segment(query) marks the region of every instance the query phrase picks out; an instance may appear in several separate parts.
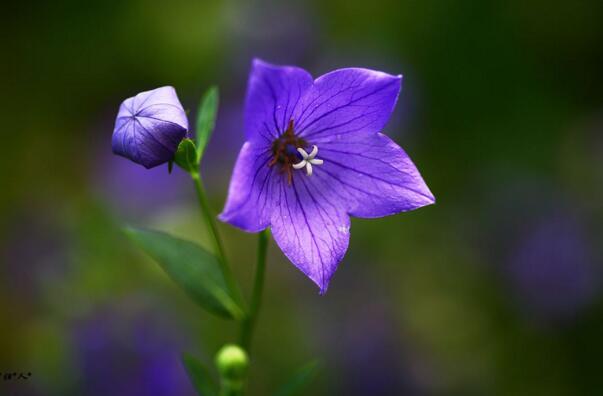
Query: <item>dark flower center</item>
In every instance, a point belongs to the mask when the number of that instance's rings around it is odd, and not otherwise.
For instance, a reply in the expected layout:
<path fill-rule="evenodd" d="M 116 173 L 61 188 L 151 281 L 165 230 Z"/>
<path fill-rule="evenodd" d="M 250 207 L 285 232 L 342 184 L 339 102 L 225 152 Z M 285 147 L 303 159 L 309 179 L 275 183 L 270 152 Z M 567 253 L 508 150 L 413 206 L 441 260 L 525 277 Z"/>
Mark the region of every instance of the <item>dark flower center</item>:
<path fill-rule="evenodd" d="M 298 163 L 302 158 L 296 148 L 304 148 L 308 146 L 307 142 L 302 138 L 295 135 L 294 128 L 294 122 L 292 118 L 289 122 L 287 129 L 277 138 L 273 142 L 271 148 L 273 157 L 268 166 L 280 165 L 280 169 L 281 173 L 287 173 L 288 181 L 290 185 L 292 181 L 292 165 Z"/>

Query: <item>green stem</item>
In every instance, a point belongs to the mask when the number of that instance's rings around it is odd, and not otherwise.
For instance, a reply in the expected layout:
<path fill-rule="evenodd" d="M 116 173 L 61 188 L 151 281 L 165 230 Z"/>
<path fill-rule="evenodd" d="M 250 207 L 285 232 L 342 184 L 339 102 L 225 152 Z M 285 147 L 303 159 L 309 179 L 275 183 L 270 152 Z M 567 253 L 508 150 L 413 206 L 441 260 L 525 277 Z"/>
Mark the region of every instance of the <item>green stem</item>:
<path fill-rule="evenodd" d="M 241 295 L 227 261 L 223 244 L 218 232 L 217 226 L 213 212 L 210 207 L 209 203 L 202 181 L 201 177 L 199 172 L 191 172 L 191 176 L 194 182 L 203 217 L 214 245 L 214 252 L 218 257 L 221 267 L 223 275 L 228 286 L 242 304 Z"/>
<path fill-rule="evenodd" d="M 239 396 L 243 395 L 243 388 L 244 388 L 243 384 L 238 383 L 234 385 L 229 383 L 224 383 L 224 381 L 221 385 L 221 387 L 219 395 L 222 396 Z"/>
<path fill-rule="evenodd" d="M 261 304 L 264 280 L 266 262 L 266 258 L 268 238 L 268 231 L 264 230 L 259 235 L 258 240 L 257 259 L 255 276 L 249 312 L 247 318 L 243 321 L 241 329 L 241 346 L 249 353 L 253 332 Z"/>

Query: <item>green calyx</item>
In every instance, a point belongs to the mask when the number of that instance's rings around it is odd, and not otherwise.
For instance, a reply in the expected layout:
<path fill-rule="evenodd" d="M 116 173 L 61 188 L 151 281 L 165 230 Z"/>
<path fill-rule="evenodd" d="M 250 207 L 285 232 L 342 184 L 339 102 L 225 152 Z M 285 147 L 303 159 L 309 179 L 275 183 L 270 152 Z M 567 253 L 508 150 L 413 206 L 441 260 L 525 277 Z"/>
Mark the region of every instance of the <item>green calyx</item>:
<path fill-rule="evenodd" d="M 211 86 L 204 94 L 200 103 L 198 110 L 196 126 L 196 139 L 184 138 L 180 143 L 174 156 L 173 161 L 181 168 L 191 175 L 199 173 L 199 167 L 206 147 L 214 130 L 218 107 L 219 95 L 217 87 Z M 172 160 L 168 165 L 168 170 L 171 174 L 172 166 Z"/>
<path fill-rule="evenodd" d="M 174 157 L 174 161 L 178 166 L 184 170 L 189 173 L 198 173 L 199 165 L 195 143 L 190 138 L 184 138 L 180 143 Z"/>

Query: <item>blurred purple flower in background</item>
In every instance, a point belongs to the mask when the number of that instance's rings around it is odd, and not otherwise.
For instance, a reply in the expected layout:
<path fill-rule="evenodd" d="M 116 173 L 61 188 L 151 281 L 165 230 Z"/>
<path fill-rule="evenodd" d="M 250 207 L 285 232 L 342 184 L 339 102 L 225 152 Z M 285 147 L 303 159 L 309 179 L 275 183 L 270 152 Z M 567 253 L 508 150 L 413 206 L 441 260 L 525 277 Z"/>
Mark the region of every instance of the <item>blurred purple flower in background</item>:
<path fill-rule="evenodd" d="M 276 242 L 290 260 L 325 292 L 330 280 L 347 249 L 349 241 L 350 216 L 375 218 L 415 209 L 433 203 L 434 198 L 413 163 L 403 150 L 389 138 L 380 133 L 391 116 L 401 87 L 401 77 L 366 69 L 352 68 L 335 70 L 314 80 L 305 70 L 294 67 L 278 67 L 255 59 L 250 76 L 245 111 L 245 143 L 240 151 L 232 178 L 227 201 L 220 219 L 249 232 L 258 232 L 270 226 Z"/>
<path fill-rule="evenodd" d="M 243 124 L 243 120 L 242 101 L 221 94 L 219 108 L 214 132 L 203 157 L 202 169 L 208 169 L 204 174 L 204 179 L 210 191 L 226 191 L 228 187 L 228 179 L 239 150 L 244 141 L 241 131 Z"/>
<path fill-rule="evenodd" d="M 343 373 L 341 384 L 338 394 L 353 395 L 390 395 L 394 394 L 407 395 L 417 394 L 418 385 L 413 377 L 411 368 L 406 365 L 408 357 L 403 354 L 404 348 L 399 342 L 396 324 L 391 322 L 391 311 L 382 305 L 374 303 L 366 305 L 360 305 L 360 311 L 345 317 L 349 318 L 345 326 L 347 330 L 334 341 L 340 350 L 334 355 L 338 357 L 338 363 Z"/>
<path fill-rule="evenodd" d="M 511 254 L 509 265 L 509 279 L 530 312 L 538 316 L 551 319 L 561 319 L 572 316 L 586 306 L 596 294 L 598 283 L 591 250 L 582 227 L 576 219 L 564 214 L 554 214 L 539 222 L 534 224 L 522 234 Z"/>
<path fill-rule="evenodd" d="M 116 158 L 104 150 L 98 154 L 97 160 L 94 165 L 97 183 L 94 185 L 95 193 L 111 206 L 119 215 L 129 221 L 151 216 L 155 216 L 164 210 L 185 203 L 194 191 L 188 188 L 190 177 L 183 171 L 176 169 L 170 174 L 166 168 L 158 167 L 151 169 L 135 166 L 125 159 Z"/>
<path fill-rule="evenodd" d="M 580 312 L 596 299 L 599 291 L 601 274 L 596 264 L 598 254 L 591 241 L 595 236 L 586 220 L 587 216 L 569 205 L 570 199 L 556 187 L 537 179 L 527 179 L 510 183 L 501 183 L 492 191 L 493 196 L 484 200 L 488 204 L 483 208 L 488 232 L 481 227 L 481 234 L 477 236 L 486 254 L 515 296 L 518 309 L 528 314 L 531 319 L 546 323 L 560 322 L 574 319 Z"/>
<path fill-rule="evenodd" d="M 74 326 L 74 348 L 80 373 L 80 389 L 86 396 L 152 396 L 193 395 L 194 393 L 180 360 L 179 351 L 183 347 L 182 336 L 165 325 L 170 322 L 154 314 L 142 314 L 138 312 L 128 316 L 121 307 L 119 313 L 112 310 L 100 311 L 84 319 Z"/>
<path fill-rule="evenodd" d="M 15 213 L 10 216 L 11 232 L 0 242 L 0 268 L 2 291 L 17 296 L 21 308 L 39 299 L 43 299 L 45 289 L 54 282 L 62 279 L 68 271 L 68 233 L 65 227 L 56 227 L 55 214 L 33 210 L 27 213 Z"/>
<path fill-rule="evenodd" d="M 317 58 L 321 52 L 321 26 L 316 20 L 315 11 L 308 3 L 299 1 L 281 2 L 270 0 L 261 0 L 250 3 L 240 3 L 230 9 L 226 23 L 231 31 L 227 37 L 231 42 L 226 48 L 231 59 L 228 66 L 237 68 L 235 75 L 241 75 L 239 67 L 245 67 L 251 57 L 258 56 L 269 58 L 285 59 L 289 63 L 300 63 L 306 60 L 310 61 Z"/>
<path fill-rule="evenodd" d="M 332 377 L 330 383 L 332 387 L 327 394 L 352 396 L 359 395 L 381 396 L 431 394 L 429 384 L 433 379 L 427 356 L 418 353 L 421 348 L 407 331 L 408 324 L 400 321 L 396 316 L 400 309 L 399 298 L 383 285 L 382 279 L 372 270 L 360 265 L 352 265 L 341 275 L 347 287 L 334 289 L 331 296 L 322 304 L 316 305 L 300 304 L 296 315 L 302 324 L 300 333 L 316 341 L 315 347 L 324 357 L 326 369 Z M 371 261 L 369 256 L 355 257 L 357 263 Z M 320 325 L 312 325 L 313 320 Z"/>
<path fill-rule="evenodd" d="M 188 129 L 188 121 L 184 110 L 173 87 L 166 86 L 150 91 L 146 91 L 126 100 L 121 104 L 116 121 L 112 139 L 113 152 L 129 159 L 148 168 L 154 167 L 167 162 L 172 159 L 180 142 L 184 137 Z"/>

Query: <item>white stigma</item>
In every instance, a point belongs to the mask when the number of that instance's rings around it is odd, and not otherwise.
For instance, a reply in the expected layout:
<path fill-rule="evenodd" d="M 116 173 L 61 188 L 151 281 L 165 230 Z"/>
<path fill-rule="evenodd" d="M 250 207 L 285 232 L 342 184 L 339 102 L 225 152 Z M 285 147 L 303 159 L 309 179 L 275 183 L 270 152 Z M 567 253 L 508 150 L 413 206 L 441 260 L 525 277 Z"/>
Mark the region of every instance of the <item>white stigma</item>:
<path fill-rule="evenodd" d="M 308 176 L 311 176 L 313 172 L 313 168 L 312 165 L 323 165 L 323 160 L 315 158 L 318 152 L 318 147 L 314 144 L 312 150 L 309 154 L 302 148 L 297 148 L 297 150 L 303 158 L 299 163 L 292 165 L 294 169 L 301 169 L 306 168 L 306 172 Z"/>

